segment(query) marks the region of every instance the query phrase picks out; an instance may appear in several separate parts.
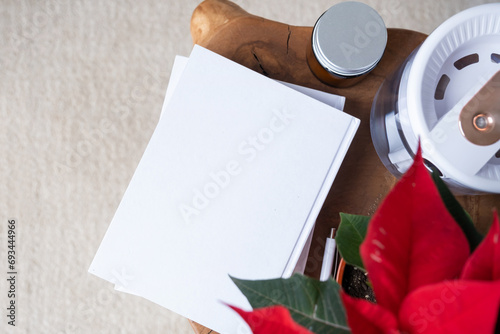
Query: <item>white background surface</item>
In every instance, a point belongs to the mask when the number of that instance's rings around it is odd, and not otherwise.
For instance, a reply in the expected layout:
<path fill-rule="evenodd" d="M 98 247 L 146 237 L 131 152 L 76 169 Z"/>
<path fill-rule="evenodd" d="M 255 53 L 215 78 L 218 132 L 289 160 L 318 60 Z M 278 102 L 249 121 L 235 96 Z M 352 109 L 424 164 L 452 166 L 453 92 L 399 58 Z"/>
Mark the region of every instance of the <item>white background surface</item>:
<path fill-rule="evenodd" d="M 152 133 L 160 113 L 170 69 L 176 54 L 188 55 L 192 45 L 189 29 L 191 13 L 199 2 L 194 0 L 94 1 L 58 0 L 32 1 L 2 0 L 0 6 L 0 256 L 0 309 L 5 310 L 7 303 L 6 270 L 6 227 L 8 218 L 16 218 L 18 239 L 17 326 L 13 332 L 6 324 L 5 311 L 1 311 L 0 333 L 193 333 L 186 320 L 144 299 L 114 291 L 112 286 L 86 272 Z M 423 0 L 419 1 L 388 0 L 366 1 L 381 14 L 388 27 L 406 28 L 429 33 L 445 19 L 461 10 L 486 1 Z M 338 1 L 282 0 L 241 0 L 235 2 L 251 13 L 294 25 L 312 25 L 323 12 Z"/>

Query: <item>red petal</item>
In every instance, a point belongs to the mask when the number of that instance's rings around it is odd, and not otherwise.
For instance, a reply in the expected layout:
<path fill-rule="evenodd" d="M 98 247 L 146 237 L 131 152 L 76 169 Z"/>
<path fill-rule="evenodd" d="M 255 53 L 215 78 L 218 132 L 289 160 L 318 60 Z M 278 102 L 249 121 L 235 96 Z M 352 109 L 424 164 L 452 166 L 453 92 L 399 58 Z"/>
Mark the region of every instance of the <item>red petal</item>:
<path fill-rule="evenodd" d="M 342 291 L 342 298 L 347 314 L 347 320 L 353 334 L 380 334 L 397 333 L 398 326 L 396 317 L 390 312 L 377 304 L 374 304 L 365 300 L 351 297 Z"/>
<path fill-rule="evenodd" d="M 229 306 L 234 310 L 248 323 L 254 334 L 313 334 L 313 333 L 294 322 L 290 315 L 289 310 L 282 306 L 274 306 L 257 309 L 251 312 L 245 311 L 233 306 Z"/>
<path fill-rule="evenodd" d="M 399 306 L 408 293 L 422 286 L 458 277 L 469 254 L 469 245 L 461 229 L 448 212 L 425 166 L 419 149 L 412 166 L 392 190 L 371 219 L 365 240 L 360 249 L 364 264 L 370 276 L 378 304 L 398 315 Z"/>
<path fill-rule="evenodd" d="M 476 249 L 468 260 L 463 269 L 461 277 L 464 279 L 475 280 L 484 280 L 491 281 L 500 279 L 500 224 L 496 211 L 494 214 L 494 221 L 486 237 Z"/>
<path fill-rule="evenodd" d="M 402 305 L 399 317 L 401 329 L 409 333 L 429 334 L 462 333 L 494 333 L 500 304 L 500 281 L 491 282 L 456 280 L 423 287 L 410 294 Z"/>

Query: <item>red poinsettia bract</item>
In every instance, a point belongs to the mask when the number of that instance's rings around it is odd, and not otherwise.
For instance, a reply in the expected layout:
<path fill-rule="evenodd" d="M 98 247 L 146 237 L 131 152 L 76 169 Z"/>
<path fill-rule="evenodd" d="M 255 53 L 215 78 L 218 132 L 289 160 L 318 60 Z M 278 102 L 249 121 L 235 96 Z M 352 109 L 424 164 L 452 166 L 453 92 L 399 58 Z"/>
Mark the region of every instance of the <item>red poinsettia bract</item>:
<path fill-rule="evenodd" d="M 342 294 L 343 300 L 352 332 L 356 334 L 409 333 L 413 334 L 440 333 L 494 333 L 500 304 L 500 225 L 496 212 L 493 224 L 487 236 L 469 258 L 469 244 L 463 232 L 448 212 L 425 166 L 419 149 L 413 165 L 391 191 L 370 221 L 366 237 L 360 250 L 364 265 L 370 277 L 377 300 L 376 304 Z"/>
<path fill-rule="evenodd" d="M 254 334 L 313 334 L 313 333 L 294 322 L 287 308 L 280 306 L 275 306 L 260 308 L 250 312 L 245 311 L 233 306 L 229 306 L 234 310 L 248 323 Z"/>

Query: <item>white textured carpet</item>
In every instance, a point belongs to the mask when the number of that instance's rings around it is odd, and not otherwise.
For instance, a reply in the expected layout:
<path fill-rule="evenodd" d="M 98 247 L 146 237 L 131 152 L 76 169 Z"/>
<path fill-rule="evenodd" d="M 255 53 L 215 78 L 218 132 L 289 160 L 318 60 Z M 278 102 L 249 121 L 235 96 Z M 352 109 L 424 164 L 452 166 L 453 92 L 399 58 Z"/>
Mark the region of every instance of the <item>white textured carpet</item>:
<path fill-rule="evenodd" d="M 90 1 L 68 0 L 0 0 L 0 217 L 0 333 L 192 333 L 188 321 L 144 299 L 113 291 L 112 285 L 86 273 L 91 261 L 136 167 L 158 119 L 173 59 L 176 54 L 188 55 L 192 45 L 189 28 L 191 14 L 199 0 L 100 0 Z M 367 2 L 380 12 L 388 27 L 400 27 L 429 33 L 446 18 L 459 11 L 485 1 L 422 0 L 418 1 L 388 0 L 372 0 Z M 251 13 L 295 25 L 312 25 L 322 12 L 338 1 L 316 0 L 241 0 L 236 2 Z M 17 314 L 15 330 L 7 325 L 7 220 L 14 217 L 17 222 Z"/>

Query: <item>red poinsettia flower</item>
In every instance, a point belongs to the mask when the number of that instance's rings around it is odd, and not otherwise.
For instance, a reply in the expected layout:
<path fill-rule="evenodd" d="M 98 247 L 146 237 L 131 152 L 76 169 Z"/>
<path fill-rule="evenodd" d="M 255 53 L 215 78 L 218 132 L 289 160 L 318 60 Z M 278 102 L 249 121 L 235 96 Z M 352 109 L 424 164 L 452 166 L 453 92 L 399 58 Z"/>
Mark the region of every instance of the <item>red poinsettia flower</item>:
<path fill-rule="evenodd" d="M 245 311 L 233 306 L 229 306 L 234 310 L 248 323 L 254 334 L 313 334 L 313 333 L 294 322 L 287 308 L 280 306 L 274 306 L 262 308 L 249 312 Z"/>
<path fill-rule="evenodd" d="M 353 333 L 371 334 L 386 333 L 494 333 L 500 305 L 500 224 L 496 215 L 489 234 L 470 257 L 468 243 L 463 232 L 448 212 L 425 166 L 419 149 L 413 165 L 388 195 L 370 222 L 365 240 L 360 249 L 363 262 L 369 274 L 377 300 L 377 304 L 351 297 L 343 293 L 342 297 L 347 311 L 348 321 Z"/>

